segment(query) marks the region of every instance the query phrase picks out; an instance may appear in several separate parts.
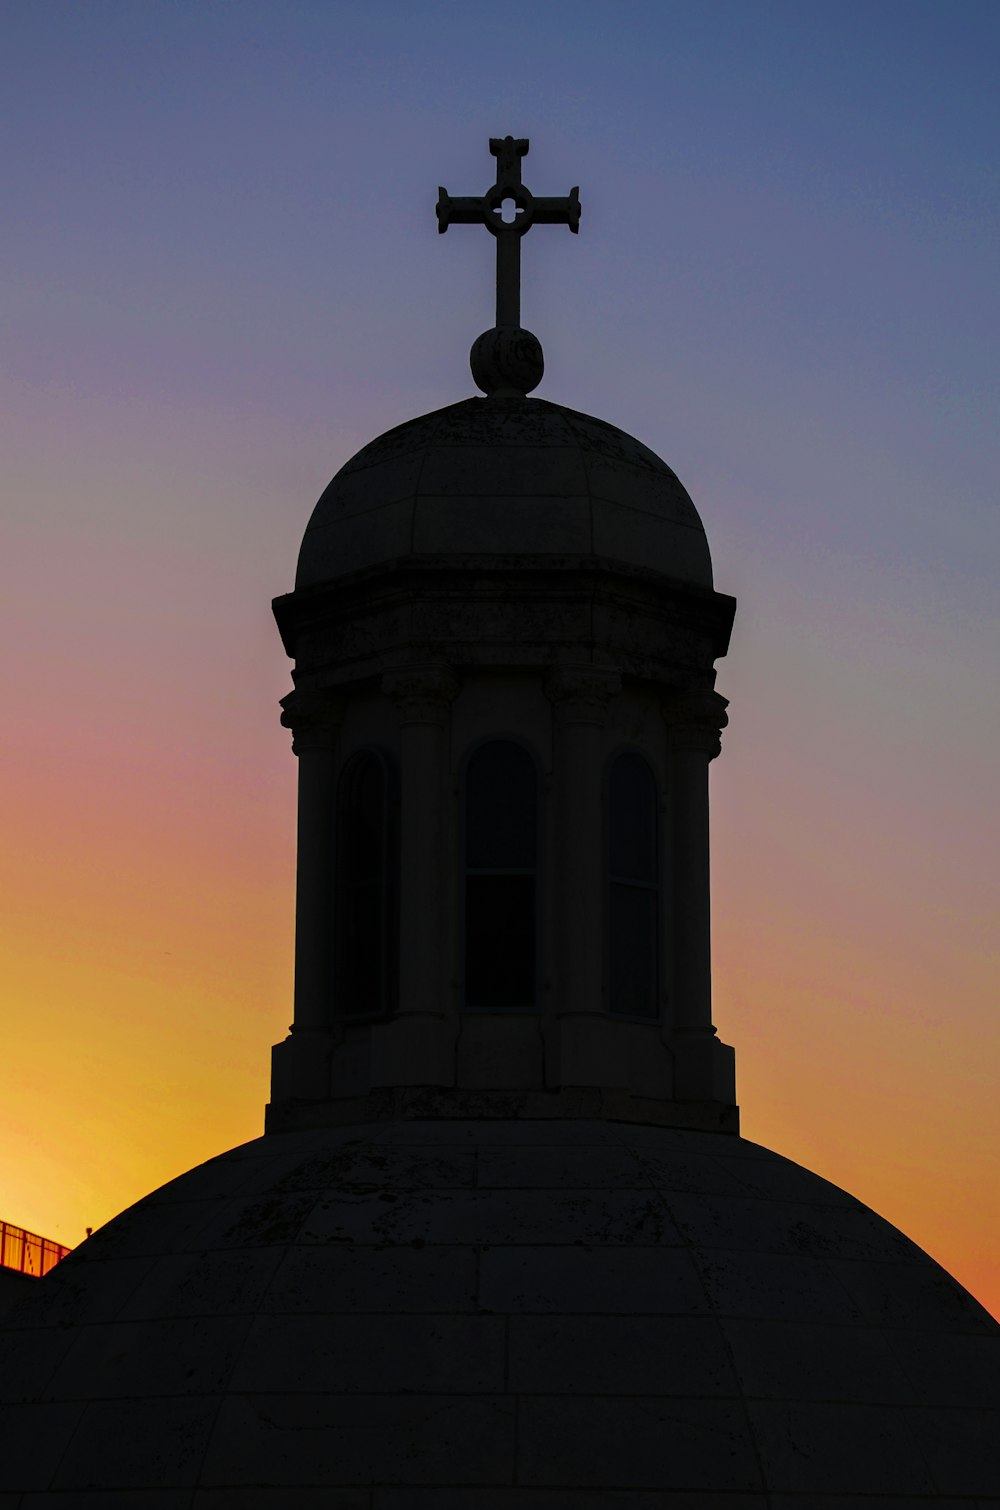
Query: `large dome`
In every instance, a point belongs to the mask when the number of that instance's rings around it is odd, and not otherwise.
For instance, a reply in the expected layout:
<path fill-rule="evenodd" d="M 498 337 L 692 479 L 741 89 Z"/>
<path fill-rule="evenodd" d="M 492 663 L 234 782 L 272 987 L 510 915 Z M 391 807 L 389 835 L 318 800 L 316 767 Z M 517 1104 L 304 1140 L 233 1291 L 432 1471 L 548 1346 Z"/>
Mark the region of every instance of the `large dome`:
<path fill-rule="evenodd" d="M 379 563 L 415 556 L 462 554 L 547 557 L 588 555 L 652 569 L 681 582 L 712 587 L 711 561 L 704 529 L 689 495 L 672 470 L 644 445 L 610 424 L 542 399 L 493 397 L 468 399 L 410 421 L 373 440 L 339 471 L 320 498 L 305 533 L 298 564 L 296 590 L 312 587 Z"/>
<path fill-rule="evenodd" d="M 55 1269 L 7 1321 L 3 1337 L 2 1486 L 21 1510 L 239 1506 L 241 1510 L 762 1510 L 858 1510 L 1000 1505 L 997 1463 L 1000 1329 L 960 1286 L 894 1228 L 843 1192 L 789 1161 L 737 1137 L 597 1121 L 413 1121 L 268 1135 L 194 1169 L 126 1211 Z"/>

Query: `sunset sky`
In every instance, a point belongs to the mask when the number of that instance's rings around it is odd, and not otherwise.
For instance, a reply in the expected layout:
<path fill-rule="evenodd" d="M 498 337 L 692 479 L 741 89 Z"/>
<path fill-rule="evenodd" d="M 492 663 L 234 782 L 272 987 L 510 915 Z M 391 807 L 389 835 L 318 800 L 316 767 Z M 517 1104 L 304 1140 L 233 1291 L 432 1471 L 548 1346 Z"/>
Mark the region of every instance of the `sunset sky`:
<path fill-rule="evenodd" d="M 523 317 L 546 347 L 545 397 L 620 424 L 665 458 L 687 485 L 707 527 L 719 589 L 739 599 L 732 649 L 718 671 L 732 720 L 712 776 L 716 1023 L 736 1049 L 743 1132 L 845 1186 L 899 1226 L 999 1313 L 997 1085 L 997 464 L 1000 7 L 992 0 L 419 0 L 7 0 L 0 8 L 4 142 L 0 347 L 3 995 L 0 1089 L 0 1216 L 69 1245 L 170 1176 L 261 1131 L 271 1047 L 291 1021 L 295 766 L 276 703 L 291 685 L 269 601 L 292 586 L 300 535 L 322 487 L 359 446 L 389 426 L 472 393 L 467 348 L 492 318 L 493 246 L 483 231 L 436 232 L 436 187 L 477 195 L 493 180 L 489 135 L 528 135 L 524 180 L 537 194 L 581 189 L 581 236 L 546 227 L 524 243 Z"/>

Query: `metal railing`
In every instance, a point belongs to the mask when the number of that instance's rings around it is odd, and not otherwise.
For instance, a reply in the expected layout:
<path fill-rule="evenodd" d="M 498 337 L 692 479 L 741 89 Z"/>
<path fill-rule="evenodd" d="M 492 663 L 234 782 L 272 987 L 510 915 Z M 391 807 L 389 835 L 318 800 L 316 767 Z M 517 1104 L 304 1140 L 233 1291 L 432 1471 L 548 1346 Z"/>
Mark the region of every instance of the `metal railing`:
<path fill-rule="evenodd" d="M 42 1277 L 70 1252 L 70 1248 L 0 1220 L 0 1265 L 33 1277 Z"/>

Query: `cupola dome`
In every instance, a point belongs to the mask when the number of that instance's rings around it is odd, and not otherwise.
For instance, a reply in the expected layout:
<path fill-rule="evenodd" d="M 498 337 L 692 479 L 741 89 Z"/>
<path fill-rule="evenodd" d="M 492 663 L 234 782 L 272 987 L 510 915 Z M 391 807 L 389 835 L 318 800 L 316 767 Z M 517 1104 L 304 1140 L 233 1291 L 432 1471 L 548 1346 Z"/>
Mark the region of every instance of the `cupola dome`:
<path fill-rule="evenodd" d="M 470 398 L 402 424 L 375 439 L 342 467 L 321 496 L 307 527 L 298 562 L 295 590 L 302 591 L 383 563 L 414 557 L 461 555 L 532 556 L 550 561 L 591 557 L 652 570 L 678 582 L 712 587 L 711 559 L 704 529 L 691 498 L 673 471 L 644 444 L 606 422 L 539 398 Z"/>

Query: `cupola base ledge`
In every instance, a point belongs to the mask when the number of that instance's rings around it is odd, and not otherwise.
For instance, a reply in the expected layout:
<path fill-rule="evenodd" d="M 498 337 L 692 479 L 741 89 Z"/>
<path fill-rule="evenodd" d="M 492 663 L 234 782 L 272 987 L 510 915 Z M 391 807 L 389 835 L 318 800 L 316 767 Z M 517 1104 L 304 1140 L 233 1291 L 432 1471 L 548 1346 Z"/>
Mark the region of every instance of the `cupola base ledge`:
<path fill-rule="evenodd" d="M 725 1135 L 739 1136 L 739 1106 L 710 1100 L 666 1101 L 637 1096 L 618 1087 L 578 1086 L 546 1090 L 483 1090 L 427 1085 L 382 1088 L 362 1096 L 323 1100 L 291 1099 L 266 1106 L 265 1132 L 274 1133 L 367 1123 L 424 1120 L 505 1120 L 509 1121 L 598 1120 L 714 1132 Z"/>

